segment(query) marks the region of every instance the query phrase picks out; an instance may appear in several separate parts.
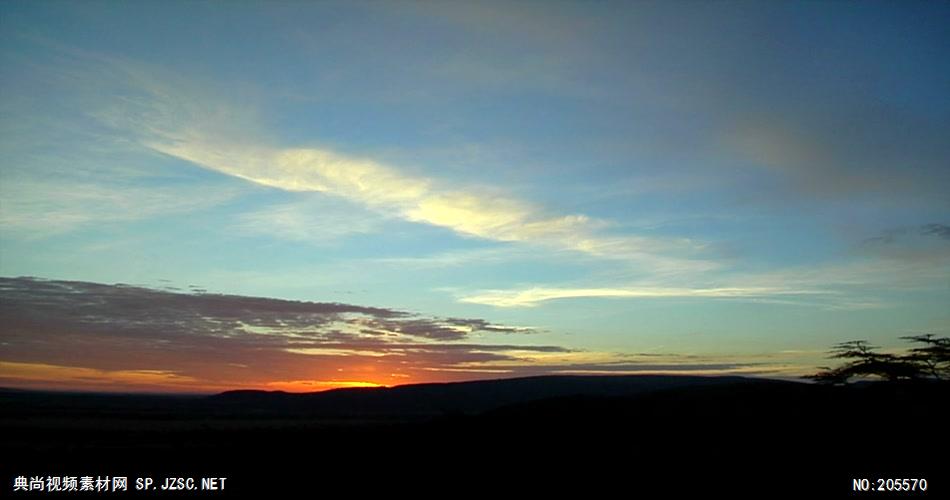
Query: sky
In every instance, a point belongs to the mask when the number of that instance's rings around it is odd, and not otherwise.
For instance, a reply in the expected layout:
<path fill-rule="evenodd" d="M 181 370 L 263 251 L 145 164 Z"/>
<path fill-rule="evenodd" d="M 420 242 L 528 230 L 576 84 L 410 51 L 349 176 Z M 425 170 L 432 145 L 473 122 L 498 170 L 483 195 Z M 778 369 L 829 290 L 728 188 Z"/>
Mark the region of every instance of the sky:
<path fill-rule="evenodd" d="M 0 386 L 80 390 L 206 392 L 247 387 L 292 391 L 553 374 L 676 373 L 796 378 L 830 363 L 825 352 L 837 342 L 865 339 L 887 351 L 903 348 L 902 335 L 950 333 L 950 5 L 944 2 L 219 2 L 7 1 L 0 4 Z"/>

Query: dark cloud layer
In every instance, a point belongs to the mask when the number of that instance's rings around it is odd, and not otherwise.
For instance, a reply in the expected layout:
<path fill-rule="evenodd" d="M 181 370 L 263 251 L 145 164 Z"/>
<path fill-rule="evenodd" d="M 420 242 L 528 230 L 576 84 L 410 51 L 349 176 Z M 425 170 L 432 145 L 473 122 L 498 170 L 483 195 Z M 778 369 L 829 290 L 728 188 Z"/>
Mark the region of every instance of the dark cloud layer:
<path fill-rule="evenodd" d="M 669 370 L 730 370 L 744 365 L 703 362 L 639 364 L 635 362 L 539 361 L 543 357 L 582 354 L 557 345 L 490 344 L 473 341 L 485 334 L 515 334 L 532 332 L 532 328 L 498 325 L 482 319 L 428 317 L 388 308 L 202 293 L 183 293 L 120 284 L 116 285 L 24 278 L 0 278 L 0 340 L 3 346 L 0 363 L 58 374 L 66 367 L 97 371 L 97 377 L 108 378 L 110 373 L 124 373 L 126 378 L 170 377 L 173 381 L 186 380 L 198 387 L 266 386 L 276 382 L 362 380 L 391 384 L 419 381 L 467 379 L 488 374 L 529 375 L 570 371 L 621 372 Z M 17 381 L 10 373 L 0 373 L 0 379 Z M 72 382 L 88 375 L 78 372 Z"/>
<path fill-rule="evenodd" d="M 337 327 L 353 324 L 370 325 L 380 333 L 443 340 L 460 340 L 477 331 L 511 333 L 532 331 L 528 329 L 495 325 L 482 319 L 434 318 L 418 317 L 407 312 L 390 309 L 337 303 L 327 303 L 203 293 L 180 293 L 121 284 L 112 285 L 73 281 L 56 281 L 22 278 L 0 278 L 1 310 L 4 318 L 14 322 L 6 324 L 7 328 L 22 323 L 67 322 L 84 330 L 93 329 L 128 331 L 140 329 L 161 330 L 168 336 L 251 334 L 262 329 L 272 329 L 279 335 L 303 335 L 313 337 L 333 325 Z"/>
<path fill-rule="evenodd" d="M 227 381 L 247 376 L 248 369 L 263 380 L 289 380 L 345 376 L 356 365 L 366 373 L 448 369 L 479 363 L 516 360 L 511 351 L 547 353 L 570 352 L 565 347 L 538 345 L 483 344 L 464 341 L 482 333 L 531 333 L 532 328 L 498 325 L 482 319 L 427 317 L 393 309 L 336 303 L 325 303 L 203 293 L 184 293 L 126 285 L 22 278 L 0 278 L 0 319 L 4 349 L 0 361 L 65 366 L 78 366 L 104 370 L 161 370 L 183 374 L 194 379 Z"/>
<path fill-rule="evenodd" d="M 950 240 L 950 226 L 944 224 L 934 223 L 913 227 L 902 227 L 894 228 L 883 231 L 880 235 L 864 240 L 865 244 L 873 245 L 880 244 L 892 244 L 901 239 L 912 236 L 917 236 L 934 237 L 946 240 Z"/>
<path fill-rule="evenodd" d="M 921 227 L 921 234 L 938 237 L 942 239 L 946 239 L 950 240 L 950 226 L 943 224 L 935 224 L 928 224 Z"/>

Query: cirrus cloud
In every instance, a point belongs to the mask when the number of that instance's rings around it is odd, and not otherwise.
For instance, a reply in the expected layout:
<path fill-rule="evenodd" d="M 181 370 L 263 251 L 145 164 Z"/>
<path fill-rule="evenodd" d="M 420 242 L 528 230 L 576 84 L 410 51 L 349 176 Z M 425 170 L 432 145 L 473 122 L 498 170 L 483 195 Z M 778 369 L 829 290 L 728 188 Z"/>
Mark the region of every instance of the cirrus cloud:
<path fill-rule="evenodd" d="M 593 298 L 678 298 L 691 297 L 714 298 L 761 298 L 782 295 L 802 295 L 828 293 L 816 290 L 792 290 L 779 288 L 757 287 L 691 288 L 672 288 L 650 287 L 624 288 L 557 288 L 536 287 L 522 290 L 493 290 L 461 297 L 459 302 L 487 305 L 498 307 L 533 307 L 548 301 L 560 299 Z"/>

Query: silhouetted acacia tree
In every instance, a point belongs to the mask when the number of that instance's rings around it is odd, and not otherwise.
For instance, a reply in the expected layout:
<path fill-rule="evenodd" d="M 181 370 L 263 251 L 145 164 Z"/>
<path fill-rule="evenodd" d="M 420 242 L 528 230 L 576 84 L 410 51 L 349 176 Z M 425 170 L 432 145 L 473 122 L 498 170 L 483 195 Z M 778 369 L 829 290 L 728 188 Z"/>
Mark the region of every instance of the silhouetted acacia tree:
<path fill-rule="evenodd" d="M 898 355 L 875 352 L 876 347 L 863 340 L 843 342 L 835 345 L 831 351 L 831 358 L 852 360 L 836 368 L 821 367 L 822 371 L 806 377 L 820 383 L 837 384 L 846 384 L 851 378 L 875 377 L 889 381 L 930 379 L 941 380 L 950 380 L 950 337 L 936 337 L 931 333 L 900 338 L 916 343 L 919 347 L 911 348 L 906 355 Z"/>
<path fill-rule="evenodd" d="M 936 337 L 932 334 L 923 334 L 925 335 L 908 336 L 900 338 L 924 345 L 910 349 L 909 354 L 905 356 L 907 360 L 917 365 L 925 376 L 929 376 L 938 380 L 950 380 L 950 338 L 944 337 Z"/>

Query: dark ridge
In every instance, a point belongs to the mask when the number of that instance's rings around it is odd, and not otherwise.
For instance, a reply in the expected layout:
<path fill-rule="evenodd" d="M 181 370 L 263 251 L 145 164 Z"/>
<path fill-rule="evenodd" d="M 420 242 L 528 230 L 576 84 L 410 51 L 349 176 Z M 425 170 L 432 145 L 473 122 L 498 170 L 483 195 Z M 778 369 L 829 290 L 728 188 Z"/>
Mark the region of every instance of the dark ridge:
<path fill-rule="evenodd" d="M 384 495 L 397 491 L 440 495 L 462 491 L 494 496 L 501 485 L 510 493 L 598 498 L 634 491 L 631 497 L 702 498 L 725 492 L 730 498 L 744 492 L 765 499 L 784 493 L 799 498 L 851 497 L 853 478 L 926 478 L 931 490 L 914 498 L 946 496 L 948 472 L 938 450 L 950 449 L 948 383 L 866 383 L 837 387 L 807 383 L 736 377 L 654 376 L 556 376 L 459 383 L 410 385 L 390 388 L 344 389 L 305 394 L 258 391 L 233 391 L 206 397 L 70 394 L 33 391 L 0 391 L 0 457 L 8 486 L 17 475 L 54 474 L 68 475 L 101 474 L 156 477 L 229 476 L 229 491 L 216 497 L 295 498 L 315 492 L 313 488 Z"/>
<path fill-rule="evenodd" d="M 649 392 L 676 388 L 744 384 L 805 385 L 800 383 L 735 377 L 670 376 L 661 375 L 632 375 L 628 376 L 544 376 L 449 383 L 412 384 L 387 388 L 346 388 L 310 393 L 289 393 L 277 391 L 229 391 L 208 398 L 208 402 L 226 407 L 245 407 L 259 410 L 278 407 L 285 411 L 304 411 L 327 415 L 436 415 L 475 414 L 510 405 L 545 399 L 578 395 L 601 396 L 630 396 Z"/>

